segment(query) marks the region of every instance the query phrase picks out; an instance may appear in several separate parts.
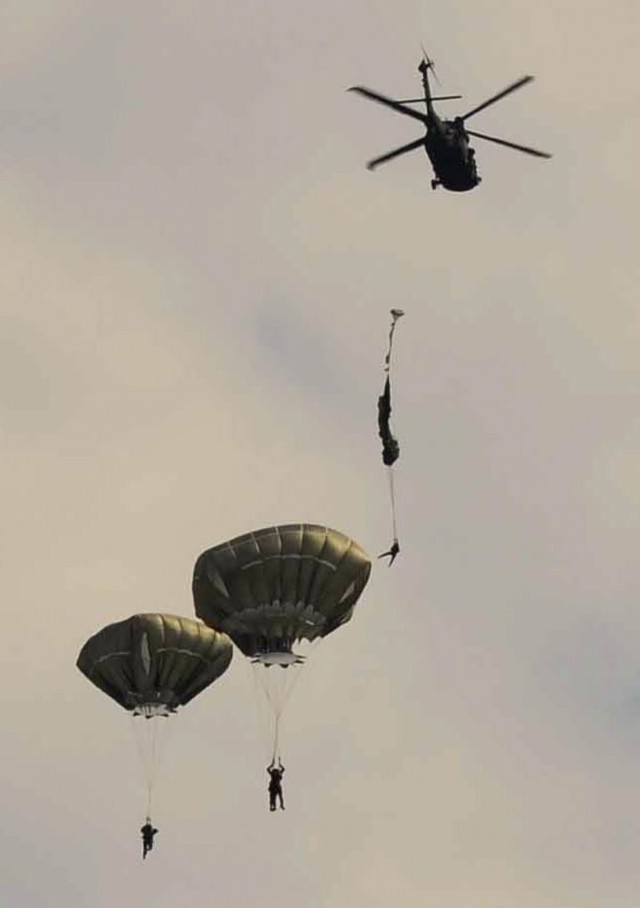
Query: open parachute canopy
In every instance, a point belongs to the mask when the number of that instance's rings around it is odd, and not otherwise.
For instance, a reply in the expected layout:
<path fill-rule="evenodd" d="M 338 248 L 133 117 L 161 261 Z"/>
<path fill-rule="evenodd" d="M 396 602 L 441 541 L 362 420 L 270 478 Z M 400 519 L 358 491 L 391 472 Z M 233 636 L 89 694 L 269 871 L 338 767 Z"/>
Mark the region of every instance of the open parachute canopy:
<path fill-rule="evenodd" d="M 136 614 L 125 620 L 106 626 L 87 641 L 80 652 L 77 662 L 78 669 L 102 691 L 135 715 L 167 715 L 188 702 L 224 673 L 231 661 L 233 648 L 227 636 L 193 619 L 165 614 Z"/>
<path fill-rule="evenodd" d="M 253 531 L 207 550 L 200 555 L 194 568 L 193 591 L 196 614 L 208 624 L 227 633 L 244 654 L 269 664 L 288 665 L 298 660 L 292 649 L 295 642 L 303 639 L 310 641 L 326 636 L 350 619 L 355 605 L 367 582 L 372 567 L 368 556 L 353 540 L 338 531 L 316 524 L 287 524 Z"/>

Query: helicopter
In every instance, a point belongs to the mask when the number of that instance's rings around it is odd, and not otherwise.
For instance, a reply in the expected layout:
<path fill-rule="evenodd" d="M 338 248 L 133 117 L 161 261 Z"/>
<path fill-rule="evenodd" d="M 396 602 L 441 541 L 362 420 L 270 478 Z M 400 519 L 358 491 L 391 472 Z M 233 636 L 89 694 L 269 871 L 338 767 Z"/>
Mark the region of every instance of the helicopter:
<path fill-rule="evenodd" d="M 426 135 L 367 162 L 367 168 L 371 170 L 388 161 L 424 146 L 435 173 L 430 186 L 435 190 L 439 185 L 453 192 L 464 192 L 474 188 L 482 181 L 477 171 L 474 149 L 470 146 L 469 137 L 479 138 L 541 158 L 550 158 L 551 154 L 465 128 L 465 121 L 533 80 L 533 76 L 525 75 L 503 90 L 461 116 L 450 119 L 440 119 L 433 106 L 434 101 L 460 98 L 460 95 L 434 97 L 431 93 L 428 74 L 430 69 L 435 77 L 434 62 L 425 54 L 418 67 L 422 77 L 424 97 L 416 99 L 394 100 L 362 86 L 353 86 L 350 90 L 420 122 L 426 129 Z M 413 103 L 426 103 L 426 115 L 405 105 Z"/>

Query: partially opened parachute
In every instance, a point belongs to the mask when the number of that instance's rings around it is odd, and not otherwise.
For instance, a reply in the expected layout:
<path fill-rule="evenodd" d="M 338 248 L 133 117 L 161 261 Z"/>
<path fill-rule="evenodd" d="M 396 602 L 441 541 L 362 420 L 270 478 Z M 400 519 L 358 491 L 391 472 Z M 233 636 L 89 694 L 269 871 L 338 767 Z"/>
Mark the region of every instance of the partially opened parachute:
<path fill-rule="evenodd" d="M 135 615 L 123 621 L 106 626 L 86 642 L 79 655 L 77 665 L 81 672 L 100 689 L 127 710 L 148 716 L 167 715 L 187 703 L 219 677 L 227 669 L 232 657 L 232 645 L 227 636 L 193 619 L 171 615 L 150 613 Z"/>
<path fill-rule="evenodd" d="M 297 660 L 292 646 L 299 640 L 312 641 L 327 635 L 348 621 L 369 577 L 371 566 L 369 558 L 356 542 L 338 531 L 316 524 L 289 524 L 256 530 L 211 548 L 200 555 L 194 568 L 193 591 L 196 614 L 208 624 L 227 633 L 244 654 L 269 664 L 287 665 Z"/>

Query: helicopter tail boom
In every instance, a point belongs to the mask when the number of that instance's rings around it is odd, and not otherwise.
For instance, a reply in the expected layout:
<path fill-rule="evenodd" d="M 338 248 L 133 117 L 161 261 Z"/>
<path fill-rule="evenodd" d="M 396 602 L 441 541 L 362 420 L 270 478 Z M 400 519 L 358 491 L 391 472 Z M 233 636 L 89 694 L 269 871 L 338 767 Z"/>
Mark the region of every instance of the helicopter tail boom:
<path fill-rule="evenodd" d="M 435 70 L 434 61 L 430 59 L 423 46 L 423 57 L 418 67 L 418 69 L 422 76 L 423 89 L 424 93 L 424 99 L 427 109 L 427 115 L 434 118 L 435 114 L 433 106 L 433 99 L 429 83 L 428 74 L 430 69 L 433 73 L 434 77 L 438 82 Z"/>

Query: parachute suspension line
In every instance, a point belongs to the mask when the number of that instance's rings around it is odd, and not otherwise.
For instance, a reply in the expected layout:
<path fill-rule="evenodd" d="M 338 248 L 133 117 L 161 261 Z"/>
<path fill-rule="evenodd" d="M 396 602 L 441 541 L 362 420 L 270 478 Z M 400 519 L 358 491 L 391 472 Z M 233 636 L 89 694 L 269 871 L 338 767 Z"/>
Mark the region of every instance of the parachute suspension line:
<path fill-rule="evenodd" d="M 147 784 L 148 795 L 146 816 L 151 816 L 151 808 L 152 798 L 156 780 L 160 766 L 159 737 L 160 736 L 158 722 L 158 718 L 153 718 L 145 721 L 150 727 L 150 743 L 151 747 L 150 754 L 150 764 L 148 773 Z"/>
<path fill-rule="evenodd" d="M 280 724 L 282 716 L 303 673 L 301 669 L 308 667 L 311 657 L 323 638 L 316 637 L 310 644 L 305 657 L 305 665 L 291 666 L 284 670 L 288 672 L 293 672 L 293 676 L 286 686 L 277 706 L 271 701 L 274 714 L 273 739 L 273 760 L 280 759 L 281 755 L 280 750 Z"/>
<path fill-rule="evenodd" d="M 281 669 L 277 666 L 268 667 L 258 663 L 248 664 L 253 683 L 255 696 L 255 702 L 263 734 L 266 738 L 271 761 L 275 760 L 279 749 L 280 723 L 285 678 L 281 678 L 279 673 L 283 671 L 290 672 L 291 668 Z"/>
<path fill-rule="evenodd" d="M 271 672 L 269 676 L 262 674 L 262 689 L 271 711 L 272 761 L 280 758 L 280 741 L 281 719 L 299 679 L 302 666 L 292 666 L 283 669 L 277 666 L 273 666 L 268 668 L 260 666 L 257 671 L 264 673 Z M 269 682 L 277 679 L 277 683 L 272 686 Z M 287 673 L 284 678 L 279 673 L 283 671 Z M 278 675 L 273 675 L 278 670 Z"/>
<path fill-rule="evenodd" d="M 273 741 L 273 745 L 271 763 L 275 764 L 276 760 L 281 758 L 279 743 L 279 734 L 281 713 L 279 712 L 274 715 Z"/>
<path fill-rule="evenodd" d="M 133 733 L 143 767 L 146 792 L 146 816 L 151 817 L 153 797 L 156 783 L 170 734 L 174 723 L 167 724 L 168 715 L 164 713 L 159 713 L 151 717 L 147 717 L 142 714 L 132 717 Z"/>
<path fill-rule="evenodd" d="M 290 665 L 284 668 L 277 665 L 267 666 L 260 664 L 251 664 L 253 682 L 258 698 L 268 709 L 268 718 L 262 713 L 263 720 L 267 718 L 270 751 L 272 761 L 281 758 L 282 722 L 285 711 L 294 692 L 298 685 L 303 674 L 308 672 L 309 661 L 322 639 L 317 638 L 310 642 L 305 657 L 305 664 L 295 665 Z"/>
<path fill-rule="evenodd" d="M 154 777 L 155 777 L 154 769 L 156 744 L 156 730 L 150 726 L 148 729 L 144 728 L 142 732 L 147 734 L 148 753 L 143 755 L 143 759 L 145 774 L 145 780 L 147 795 L 147 803 L 145 815 L 151 816 Z M 145 720 L 145 725 L 149 722 L 153 723 L 153 720 Z"/>
<path fill-rule="evenodd" d="M 387 470 L 389 485 L 391 507 L 392 527 L 392 538 L 394 544 L 398 544 L 398 538 L 395 495 L 393 467 L 389 466 Z"/>

